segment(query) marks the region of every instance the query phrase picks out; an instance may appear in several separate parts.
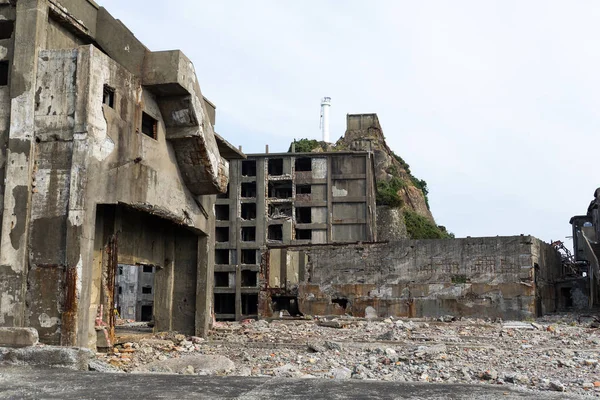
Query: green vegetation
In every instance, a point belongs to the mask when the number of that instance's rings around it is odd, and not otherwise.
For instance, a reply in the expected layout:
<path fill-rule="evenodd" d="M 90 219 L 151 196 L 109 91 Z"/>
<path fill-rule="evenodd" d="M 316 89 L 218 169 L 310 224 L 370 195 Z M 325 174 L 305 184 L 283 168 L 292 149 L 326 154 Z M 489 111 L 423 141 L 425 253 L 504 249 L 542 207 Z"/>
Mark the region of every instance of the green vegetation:
<path fill-rule="evenodd" d="M 398 191 L 404 187 L 405 187 L 405 184 L 399 177 L 395 176 L 388 182 L 383 181 L 377 183 L 376 204 L 379 205 L 385 205 L 389 206 L 393 208 L 397 208 L 402 207 L 403 201 L 398 194 Z"/>
<path fill-rule="evenodd" d="M 321 147 L 321 145 L 319 141 L 313 139 L 309 139 L 303 138 L 305 139 L 294 140 L 295 146 L 295 152 L 301 153 L 302 152 L 310 152 L 315 149 Z M 291 144 L 288 150 L 288 152 L 292 152 L 292 145 L 294 144 Z"/>
<path fill-rule="evenodd" d="M 419 179 L 412 175 L 409 164 L 408 164 L 398 155 L 392 151 L 392 155 L 398 162 L 410 177 L 411 181 L 415 187 L 421 190 L 424 196 L 427 207 L 429 210 L 428 194 L 429 192 L 427 187 L 427 183 L 425 180 Z M 393 175 L 396 175 L 391 171 L 389 172 Z"/>
<path fill-rule="evenodd" d="M 404 210 L 404 218 L 408 234 L 411 239 L 443 239 L 454 238 L 453 234 L 447 232 L 445 228 L 440 228 L 426 218 L 410 210 Z"/>

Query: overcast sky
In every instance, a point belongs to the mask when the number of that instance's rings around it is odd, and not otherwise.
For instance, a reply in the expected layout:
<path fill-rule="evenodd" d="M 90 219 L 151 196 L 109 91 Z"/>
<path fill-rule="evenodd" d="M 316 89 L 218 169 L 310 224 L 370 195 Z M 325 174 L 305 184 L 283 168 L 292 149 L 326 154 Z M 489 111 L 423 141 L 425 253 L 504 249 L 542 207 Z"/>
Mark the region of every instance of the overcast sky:
<path fill-rule="evenodd" d="M 410 164 L 413 174 L 429 183 L 431 208 L 436 221 L 460 237 L 531 234 L 549 242 L 571 235 L 569 217 L 584 213 L 599 182 L 596 158 L 600 142 L 600 1 L 462 1 L 216 0 L 97 0 L 116 18 L 121 19 L 150 50 L 181 49 L 194 63 L 203 94 L 217 105 L 217 132 L 248 153 L 263 152 L 266 143 L 272 151 L 286 151 L 292 138 L 319 138 L 320 97 L 332 96 L 331 129 L 333 141 L 344 134 L 346 113 L 377 113 L 390 147 Z"/>

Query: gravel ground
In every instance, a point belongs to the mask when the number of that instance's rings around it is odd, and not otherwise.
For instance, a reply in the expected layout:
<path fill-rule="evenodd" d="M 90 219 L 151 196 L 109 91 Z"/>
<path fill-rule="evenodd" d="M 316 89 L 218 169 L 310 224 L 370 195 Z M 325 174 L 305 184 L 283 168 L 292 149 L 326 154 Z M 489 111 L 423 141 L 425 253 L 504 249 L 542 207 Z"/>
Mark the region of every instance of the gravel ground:
<path fill-rule="evenodd" d="M 192 367 L 203 363 L 179 363 L 182 367 L 174 373 L 205 375 L 270 376 L 301 378 L 360 379 L 391 381 L 462 383 L 486 383 L 496 385 L 514 385 L 533 390 L 550 390 L 600 397 L 600 332 L 594 318 L 574 315 L 556 315 L 529 322 L 491 321 L 446 317 L 435 320 L 417 319 L 402 319 L 368 320 L 352 318 L 258 321 L 217 323 L 207 340 L 173 333 L 160 333 L 138 341 L 116 346 L 114 353 L 97 355 L 106 370 L 131 372 L 140 371 L 147 365 L 158 365 L 162 362 L 173 364 L 173 358 L 215 356 L 233 361 L 234 368 L 198 370 Z"/>

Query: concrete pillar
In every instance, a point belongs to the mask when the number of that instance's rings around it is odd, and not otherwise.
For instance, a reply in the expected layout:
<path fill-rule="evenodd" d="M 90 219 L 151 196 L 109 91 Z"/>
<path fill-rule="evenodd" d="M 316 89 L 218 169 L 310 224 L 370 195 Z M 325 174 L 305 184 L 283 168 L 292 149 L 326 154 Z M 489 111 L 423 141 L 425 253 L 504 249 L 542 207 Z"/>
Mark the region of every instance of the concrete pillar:
<path fill-rule="evenodd" d="M 14 34 L 14 52 L 10 83 L 11 110 L 9 139 L 7 153 L 4 205 L 4 212 L 2 220 L 2 233 L 0 245 L 0 289 L 2 296 L 0 303 L 0 325 L 11 326 L 21 326 L 26 325 L 25 300 L 28 265 L 28 253 L 27 248 L 32 186 L 35 92 L 39 49 L 45 46 L 48 15 L 48 6 L 44 0 L 20 0 L 17 4 L 17 15 Z"/>
<path fill-rule="evenodd" d="M 195 332 L 197 336 L 206 336 L 212 324 L 213 300 L 214 260 L 215 236 L 214 238 L 215 224 L 214 205 L 216 201 L 216 195 L 198 197 L 201 199 L 203 208 L 208 212 L 207 227 L 208 235 L 198 237 L 198 253 L 197 262 L 196 293 Z"/>
<path fill-rule="evenodd" d="M 154 315 L 155 321 L 154 332 L 171 331 L 172 329 L 173 296 L 174 280 L 175 250 L 175 235 L 172 228 L 169 235 L 165 240 L 165 255 L 164 264 L 156 270 L 154 288 L 155 288 L 154 303 Z"/>

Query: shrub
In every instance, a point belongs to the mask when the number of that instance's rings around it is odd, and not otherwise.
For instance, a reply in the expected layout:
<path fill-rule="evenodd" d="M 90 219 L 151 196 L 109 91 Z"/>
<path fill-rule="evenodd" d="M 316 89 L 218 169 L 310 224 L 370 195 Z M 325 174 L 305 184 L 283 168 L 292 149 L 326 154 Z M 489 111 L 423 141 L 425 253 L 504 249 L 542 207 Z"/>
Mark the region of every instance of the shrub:
<path fill-rule="evenodd" d="M 377 183 L 376 204 L 379 205 L 385 205 L 389 206 L 393 208 L 398 208 L 403 205 L 403 201 L 399 195 L 398 196 L 398 191 L 406 186 L 399 177 L 394 177 L 388 182 L 382 181 Z"/>
<path fill-rule="evenodd" d="M 410 210 L 404 210 L 404 217 L 408 234 L 411 239 L 447 239 L 452 237 L 450 234 L 442 230 L 428 219 Z"/>
<path fill-rule="evenodd" d="M 310 152 L 315 149 L 320 147 L 320 142 L 316 140 L 312 139 L 308 139 L 304 138 L 305 139 L 294 140 L 295 146 L 295 152 L 301 153 L 304 152 Z M 292 152 L 292 145 L 289 146 L 288 152 Z"/>

